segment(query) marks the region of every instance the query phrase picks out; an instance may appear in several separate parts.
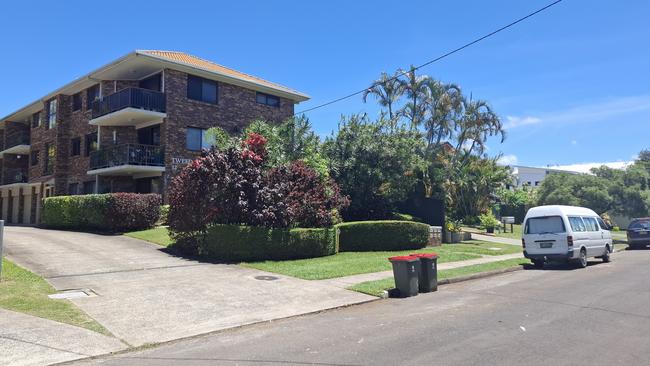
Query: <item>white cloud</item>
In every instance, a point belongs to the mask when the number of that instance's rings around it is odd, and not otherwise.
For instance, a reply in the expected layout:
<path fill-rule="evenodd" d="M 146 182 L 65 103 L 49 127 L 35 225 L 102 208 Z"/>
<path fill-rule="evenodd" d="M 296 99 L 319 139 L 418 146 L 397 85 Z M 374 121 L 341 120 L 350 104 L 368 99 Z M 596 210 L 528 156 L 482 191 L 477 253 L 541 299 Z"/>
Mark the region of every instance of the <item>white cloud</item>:
<path fill-rule="evenodd" d="M 506 116 L 506 122 L 503 127 L 506 129 L 518 127 L 527 125 L 536 124 L 542 122 L 540 118 L 529 116 L 520 117 L 514 116 Z"/>
<path fill-rule="evenodd" d="M 577 145 L 578 141 L 577 143 L 577 140 L 571 140 L 571 145 Z"/>
<path fill-rule="evenodd" d="M 614 117 L 621 117 L 627 114 L 637 112 L 650 110 L 650 95 L 639 95 L 641 96 L 621 97 L 611 98 L 604 101 L 581 105 L 563 110 L 544 113 L 537 116 L 506 116 L 506 122 L 503 124 L 506 129 L 542 123 L 562 123 L 595 122 L 605 120 Z"/>
<path fill-rule="evenodd" d="M 518 164 L 518 159 L 516 155 L 512 154 L 507 154 L 509 155 L 505 155 L 501 156 L 498 160 L 498 163 L 501 165 L 514 165 Z"/>
<path fill-rule="evenodd" d="M 613 169 L 623 169 L 632 164 L 634 161 L 620 161 L 616 162 L 604 162 L 582 163 L 565 165 L 549 166 L 543 168 L 549 168 L 574 172 L 583 173 L 590 173 L 591 168 L 598 168 L 596 167 L 606 166 Z"/>

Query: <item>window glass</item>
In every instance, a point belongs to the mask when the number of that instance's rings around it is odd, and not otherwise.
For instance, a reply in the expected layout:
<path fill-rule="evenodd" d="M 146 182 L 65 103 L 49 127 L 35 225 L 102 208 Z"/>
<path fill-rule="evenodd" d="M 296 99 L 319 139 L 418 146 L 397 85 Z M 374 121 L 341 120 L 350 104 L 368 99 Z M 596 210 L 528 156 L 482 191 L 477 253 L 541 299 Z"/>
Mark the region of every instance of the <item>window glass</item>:
<path fill-rule="evenodd" d="M 92 151 L 96 151 L 97 149 L 97 135 L 96 133 L 92 133 L 85 136 L 85 156 L 89 156 Z"/>
<path fill-rule="evenodd" d="M 75 138 L 71 140 L 71 155 L 74 156 L 80 155 L 81 143 L 81 139 L 79 138 Z"/>
<path fill-rule="evenodd" d="M 599 231 L 598 225 L 596 219 L 591 217 L 584 217 L 582 218 L 585 225 L 587 231 Z"/>
<path fill-rule="evenodd" d="M 34 166 L 38 164 L 39 162 L 39 151 L 37 150 L 35 151 L 31 151 L 30 158 L 31 166 Z"/>
<path fill-rule="evenodd" d="M 52 128 L 56 127 L 57 109 L 57 101 L 58 100 L 54 99 L 49 102 L 48 111 L 48 128 Z"/>
<path fill-rule="evenodd" d="M 83 183 L 83 194 L 93 194 L 94 192 L 95 185 L 95 181 L 87 181 Z"/>
<path fill-rule="evenodd" d="M 196 76 L 188 75 L 188 84 L 187 97 L 191 99 L 205 102 L 215 104 L 217 103 L 218 95 L 217 97 L 218 91 L 217 84 L 215 81 L 201 78 Z"/>
<path fill-rule="evenodd" d="M 87 109 L 91 109 L 92 108 L 92 104 L 94 101 L 99 99 L 100 95 L 100 93 L 99 84 L 98 84 L 91 87 L 86 90 L 87 98 Z"/>
<path fill-rule="evenodd" d="M 80 92 L 73 95 L 73 111 L 76 111 L 81 109 L 82 103 L 82 96 Z"/>
<path fill-rule="evenodd" d="M 603 220 L 599 217 L 597 219 L 599 225 L 601 229 L 606 230 L 608 230 L 608 227 Z"/>
<path fill-rule="evenodd" d="M 636 220 L 638 221 L 634 221 L 628 226 L 628 230 L 650 230 L 650 220 Z"/>
<path fill-rule="evenodd" d="M 525 230 L 525 234 L 532 234 L 555 233 L 563 233 L 566 231 L 564 226 L 564 222 L 560 216 L 548 216 L 546 217 L 536 217 L 530 218 L 526 221 Z"/>
<path fill-rule="evenodd" d="M 190 150 L 197 151 L 201 150 L 203 137 L 202 136 L 202 129 L 194 128 L 187 128 L 186 147 Z"/>
<path fill-rule="evenodd" d="M 141 80 L 139 82 L 139 87 L 145 89 L 156 91 L 161 91 L 161 79 L 162 73 L 157 74 Z"/>
<path fill-rule="evenodd" d="M 71 195 L 77 195 L 78 193 L 78 183 L 70 183 L 68 187 L 68 194 Z"/>
<path fill-rule="evenodd" d="M 45 168 L 45 174 L 51 174 L 53 173 L 55 157 L 56 157 L 56 146 L 52 144 L 47 144 L 49 145 L 46 145 Z"/>
<path fill-rule="evenodd" d="M 280 103 L 280 101 L 279 97 L 267 94 L 261 93 L 257 93 L 256 99 L 257 103 L 263 104 L 275 107 L 279 107 Z"/>
<path fill-rule="evenodd" d="M 41 119 L 40 112 L 39 112 L 32 114 L 32 127 L 35 128 L 40 126 L 41 124 Z"/>
<path fill-rule="evenodd" d="M 586 227 L 583 221 L 580 217 L 569 217 L 569 222 L 571 227 L 574 232 L 583 232 L 587 231 Z"/>

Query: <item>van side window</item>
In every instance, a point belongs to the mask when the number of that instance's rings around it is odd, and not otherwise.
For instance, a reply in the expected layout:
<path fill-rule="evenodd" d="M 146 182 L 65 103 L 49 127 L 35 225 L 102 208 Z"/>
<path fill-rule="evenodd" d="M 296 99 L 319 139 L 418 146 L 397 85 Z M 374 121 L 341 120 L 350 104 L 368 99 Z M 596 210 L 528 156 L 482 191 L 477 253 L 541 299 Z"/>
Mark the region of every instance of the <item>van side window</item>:
<path fill-rule="evenodd" d="M 587 231 L 585 225 L 583 221 L 580 217 L 569 217 L 569 222 L 573 232 L 583 232 Z"/>
<path fill-rule="evenodd" d="M 602 230 L 608 230 L 608 227 L 603 220 L 599 217 L 597 219 L 599 225 Z"/>
<path fill-rule="evenodd" d="M 586 230 L 589 231 L 599 231 L 598 225 L 595 218 L 591 217 L 582 217 L 584 224 L 585 222 Z"/>

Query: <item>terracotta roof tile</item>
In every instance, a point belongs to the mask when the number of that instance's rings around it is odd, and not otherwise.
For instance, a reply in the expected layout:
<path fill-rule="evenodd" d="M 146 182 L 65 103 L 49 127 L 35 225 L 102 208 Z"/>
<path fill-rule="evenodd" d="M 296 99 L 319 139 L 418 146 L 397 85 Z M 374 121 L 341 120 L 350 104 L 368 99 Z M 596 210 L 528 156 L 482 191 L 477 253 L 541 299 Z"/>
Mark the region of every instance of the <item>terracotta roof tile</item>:
<path fill-rule="evenodd" d="M 175 51 L 153 50 L 138 50 L 137 53 L 148 55 L 165 59 L 172 62 L 185 64 L 191 66 L 233 77 L 271 88 L 281 90 L 290 93 L 299 95 L 308 98 L 307 96 L 297 91 L 276 83 L 271 82 L 212 62 L 183 52 Z"/>

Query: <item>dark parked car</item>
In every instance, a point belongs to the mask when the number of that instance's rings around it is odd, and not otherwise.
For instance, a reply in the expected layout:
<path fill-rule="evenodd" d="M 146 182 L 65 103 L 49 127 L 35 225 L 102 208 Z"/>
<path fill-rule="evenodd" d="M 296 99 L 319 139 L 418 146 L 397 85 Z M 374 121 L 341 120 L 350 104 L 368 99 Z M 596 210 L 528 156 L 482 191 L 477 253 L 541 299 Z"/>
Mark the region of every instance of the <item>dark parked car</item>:
<path fill-rule="evenodd" d="M 650 245 L 650 216 L 645 218 L 637 218 L 632 220 L 628 227 L 627 232 L 627 236 L 628 244 L 631 249 L 643 247 Z"/>

